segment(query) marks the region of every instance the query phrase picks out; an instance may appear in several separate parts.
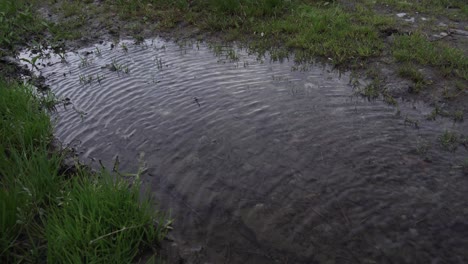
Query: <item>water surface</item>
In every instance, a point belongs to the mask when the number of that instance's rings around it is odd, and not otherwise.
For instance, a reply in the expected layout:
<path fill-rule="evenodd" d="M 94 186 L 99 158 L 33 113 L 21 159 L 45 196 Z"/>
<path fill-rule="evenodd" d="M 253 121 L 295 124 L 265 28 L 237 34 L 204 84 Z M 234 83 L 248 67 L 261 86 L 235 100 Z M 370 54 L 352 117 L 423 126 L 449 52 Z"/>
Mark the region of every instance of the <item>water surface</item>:
<path fill-rule="evenodd" d="M 215 48 L 217 55 L 204 44 L 181 45 L 157 39 L 140 46 L 125 41 L 128 52 L 120 45 L 112 49 L 109 44 L 93 47 L 69 54 L 65 63 L 52 59 L 51 65 L 42 70 L 53 90 L 60 97 L 70 99 L 73 105 L 58 108 L 55 133 L 60 141 L 75 148 L 83 161 L 99 166 L 98 160 L 111 169 L 117 157 L 123 172 L 137 172 L 139 160 L 144 161 L 147 169 L 142 176 L 144 186 L 152 192 L 161 209 L 170 211 L 175 220 L 172 234 L 181 249 L 180 255 L 195 263 L 468 263 L 468 177 L 463 175 L 460 165 L 467 152 L 461 144 L 455 152 L 444 151 L 436 139 L 447 130 L 463 133 L 468 131 L 465 124 L 454 124 L 447 120 L 426 121 L 425 117 L 432 109 L 419 102 L 399 102 L 399 110 L 378 100 L 370 101 L 355 95 L 349 74 L 333 71 L 329 66 L 309 65 L 306 71 L 291 71 L 298 68 L 292 62 L 270 63 L 268 59 L 259 60 L 245 51 L 228 48 Z M 113 72 L 112 63 L 122 68 Z M 419 129 L 412 125 L 411 120 L 417 120 Z"/>

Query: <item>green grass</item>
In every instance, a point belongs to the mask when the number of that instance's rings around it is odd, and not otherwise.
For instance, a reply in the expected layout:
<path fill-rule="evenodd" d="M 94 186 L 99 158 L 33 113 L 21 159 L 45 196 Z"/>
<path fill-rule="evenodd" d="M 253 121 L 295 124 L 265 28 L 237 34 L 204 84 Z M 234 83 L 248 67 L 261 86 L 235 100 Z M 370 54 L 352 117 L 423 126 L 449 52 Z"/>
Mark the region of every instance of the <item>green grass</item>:
<path fill-rule="evenodd" d="M 430 42 L 422 33 L 414 33 L 416 34 L 398 36 L 395 40 L 395 43 L 392 48 L 393 55 L 399 62 L 413 62 L 425 65 L 433 66 L 439 69 L 444 75 L 454 75 L 466 80 L 468 80 L 468 58 L 462 51 L 437 42 Z"/>
<path fill-rule="evenodd" d="M 36 15 L 32 4 L 36 1 L 16 0 L 18 1 L 7 0 L 5 1 L 0 1 L 0 56 L 14 49 L 16 45 L 25 45 L 27 40 L 35 39 L 39 39 L 48 25 Z"/>
<path fill-rule="evenodd" d="M 288 48 L 301 50 L 307 57 L 316 56 L 321 56 L 330 58 L 334 64 L 340 64 L 354 60 L 367 58 L 380 54 L 383 47 L 383 43 L 374 25 L 365 23 L 344 10 L 340 6 L 326 7 L 320 7 L 304 5 L 296 9 L 289 17 L 275 21 L 268 21 L 259 25 L 256 30 L 258 32 L 263 32 L 270 38 L 283 40 Z"/>
<path fill-rule="evenodd" d="M 429 82 L 425 81 L 424 76 L 414 65 L 408 64 L 406 64 L 401 66 L 398 70 L 398 75 L 401 77 L 411 80 L 413 84 L 412 92 L 419 93 L 428 83 Z"/>
<path fill-rule="evenodd" d="M 77 263 L 131 263 L 142 249 L 154 247 L 165 235 L 164 217 L 152 208 L 149 197 L 140 197 L 138 179 L 130 186 L 128 181 L 114 177 L 105 172 L 95 174 L 84 168 L 78 167 L 77 173 L 65 175 L 61 168 L 63 154 L 49 148 L 52 137 L 52 128 L 48 114 L 43 106 L 43 102 L 30 87 L 0 80 L 0 263 L 17 263 L 21 262 L 42 263 L 72 262 Z"/>
<path fill-rule="evenodd" d="M 459 137 L 455 132 L 449 131 L 445 131 L 439 138 L 440 143 L 442 147 L 446 150 L 451 151 L 455 151 L 460 143 L 459 141 Z"/>

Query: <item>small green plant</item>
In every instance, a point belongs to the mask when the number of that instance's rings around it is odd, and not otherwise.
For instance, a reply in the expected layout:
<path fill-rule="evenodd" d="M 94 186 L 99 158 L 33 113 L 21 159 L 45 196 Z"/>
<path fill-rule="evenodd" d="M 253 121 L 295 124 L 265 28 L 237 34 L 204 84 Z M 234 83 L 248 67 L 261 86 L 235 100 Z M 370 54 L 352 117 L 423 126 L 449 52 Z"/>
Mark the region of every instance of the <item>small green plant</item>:
<path fill-rule="evenodd" d="M 49 110 L 54 110 L 56 105 L 60 103 L 56 96 L 52 91 L 48 90 L 40 97 L 40 104 L 44 107 Z"/>
<path fill-rule="evenodd" d="M 383 93 L 383 97 L 385 102 L 390 105 L 395 106 L 399 105 L 398 104 L 397 100 L 389 93 L 387 91 Z"/>
<path fill-rule="evenodd" d="M 127 75 L 130 71 L 129 67 L 119 63 L 114 59 L 113 59 L 112 63 L 111 63 L 109 68 L 111 71 L 115 71 L 119 74 L 121 72 L 127 73 Z"/>
<path fill-rule="evenodd" d="M 80 60 L 80 67 L 84 68 L 85 67 L 89 66 L 91 63 L 90 59 L 87 57 L 86 56 L 84 57 L 79 56 Z"/>
<path fill-rule="evenodd" d="M 454 132 L 446 130 L 439 138 L 439 142 L 440 142 L 442 147 L 447 150 L 450 151 L 455 151 L 457 148 L 459 144 L 459 139 L 458 135 Z"/>
<path fill-rule="evenodd" d="M 410 92 L 417 93 L 419 93 L 429 82 L 425 80 L 423 74 L 419 71 L 412 65 L 411 64 L 407 64 L 405 65 L 400 67 L 398 71 L 399 76 L 410 80 L 413 82 L 413 86 L 410 87 Z"/>
<path fill-rule="evenodd" d="M 427 155 L 428 152 L 431 146 L 429 143 L 429 142 L 422 140 L 417 142 L 416 151 L 417 154 L 423 156 Z"/>
<path fill-rule="evenodd" d="M 234 49 L 229 49 L 226 56 L 231 62 L 238 61 L 239 59 L 239 58 Z"/>
<path fill-rule="evenodd" d="M 124 51 L 124 52 L 128 52 L 128 48 L 126 44 L 124 43 L 122 43 L 121 46 Z"/>
<path fill-rule="evenodd" d="M 440 107 L 436 105 L 429 115 L 427 116 L 427 120 L 432 120 L 432 121 L 436 120 L 437 116 L 440 115 L 441 115 L 442 111 Z"/>
<path fill-rule="evenodd" d="M 87 84 L 91 84 L 93 81 L 93 76 L 91 75 L 88 76 L 84 75 L 79 75 L 79 80 L 80 84 L 86 85 Z"/>
<path fill-rule="evenodd" d="M 100 50 L 99 47 L 96 46 L 95 48 L 95 52 L 97 56 L 101 56 L 102 54 L 101 48 Z"/>
<path fill-rule="evenodd" d="M 419 128 L 419 123 L 418 121 L 407 116 L 406 115 L 404 122 L 405 125 L 409 125 L 414 127 L 415 128 Z"/>
<path fill-rule="evenodd" d="M 452 113 L 454 114 L 452 116 L 454 121 L 457 122 L 462 122 L 464 119 L 464 112 L 462 110 L 458 110 Z"/>
<path fill-rule="evenodd" d="M 135 35 L 134 38 L 134 44 L 136 45 L 140 45 L 144 43 L 145 41 L 144 37 L 140 35 Z"/>
<path fill-rule="evenodd" d="M 39 55 L 32 57 L 30 60 L 25 58 L 21 58 L 21 61 L 24 61 L 30 64 L 31 66 L 31 70 L 35 70 L 33 69 L 39 70 L 37 66 L 36 65 L 37 60 L 42 57 L 42 55 Z"/>
<path fill-rule="evenodd" d="M 379 91 L 380 87 L 380 80 L 378 79 L 373 79 L 371 82 L 362 88 L 360 90 L 360 94 L 364 96 L 370 100 L 378 97 L 380 93 Z"/>
<path fill-rule="evenodd" d="M 157 59 L 156 58 L 156 63 L 157 69 L 161 70 L 162 68 L 163 70 L 163 63 L 161 58 Z"/>

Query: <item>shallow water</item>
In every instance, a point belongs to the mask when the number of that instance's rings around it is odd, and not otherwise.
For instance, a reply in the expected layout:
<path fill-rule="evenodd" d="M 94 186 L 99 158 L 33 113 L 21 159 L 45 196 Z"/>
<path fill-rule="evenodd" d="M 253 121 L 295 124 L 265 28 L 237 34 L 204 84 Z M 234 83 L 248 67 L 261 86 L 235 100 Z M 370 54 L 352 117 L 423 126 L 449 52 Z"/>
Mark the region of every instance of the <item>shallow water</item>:
<path fill-rule="evenodd" d="M 73 105 L 57 108 L 56 137 L 65 144 L 75 148 L 83 161 L 99 166 L 98 160 L 111 169 L 117 157 L 122 171 L 136 173 L 140 159 L 147 167 L 142 177 L 144 187 L 152 191 L 162 210 L 169 210 L 175 220 L 172 234 L 181 249 L 180 254 L 190 262 L 199 263 L 433 263 L 467 263 L 468 256 L 468 177 L 463 175 L 460 165 L 468 153 L 461 144 L 455 152 L 443 151 L 437 139 L 446 129 L 466 134 L 468 126 L 445 120 L 428 121 L 424 118 L 432 109 L 419 102 L 399 102 L 399 110 L 378 100 L 370 101 L 356 96 L 347 73 L 339 74 L 327 66 L 309 65 L 305 71 L 292 71 L 296 66 L 293 62 L 271 63 L 266 58 L 262 61 L 242 50 L 235 50 L 238 61 L 229 60 L 232 48 L 217 49 L 217 55 L 204 44 L 181 45 L 157 39 L 138 46 L 126 41 L 127 53 L 119 46 L 111 50 L 110 45 L 98 45 L 101 54 L 97 54 L 95 47 L 68 54 L 67 63 L 62 63 L 54 57 L 49 61 L 51 65 L 41 70 L 55 93 L 60 97 L 70 99 Z M 114 62 L 123 66 L 121 71 L 112 71 L 108 65 Z M 407 120 L 418 120 L 418 129 Z"/>

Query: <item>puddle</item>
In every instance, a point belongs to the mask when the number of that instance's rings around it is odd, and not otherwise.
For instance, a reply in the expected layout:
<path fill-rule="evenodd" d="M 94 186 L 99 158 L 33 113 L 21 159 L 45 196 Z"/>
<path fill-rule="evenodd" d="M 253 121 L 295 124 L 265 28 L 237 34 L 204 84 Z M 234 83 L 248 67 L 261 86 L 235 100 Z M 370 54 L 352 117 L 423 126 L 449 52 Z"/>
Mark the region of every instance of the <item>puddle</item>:
<path fill-rule="evenodd" d="M 245 51 L 216 47 L 217 56 L 204 44 L 179 45 L 157 39 L 138 46 L 124 41 L 127 49 L 102 45 L 67 54 L 67 64 L 53 56 L 41 71 L 58 97 L 70 99 L 73 104 L 58 108 L 55 133 L 59 140 L 77 150 L 83 161 L 99 167 L 98 160 L 111 169 L 117 156 L 124 172 L 137 172 L 140 156 L 148 168 L 142 176 L 144 187 L 151 190 L 162 209 L 170 212 L 175 220 L 173 235 L 183 257 L 194 263 L 421 263 L 437 262 L 458 263 L 468 261 L 468 177 L 463 174 L 460 164 L 467 155 L 466 149 L 460 145 L 455 152 L 443 151 L 437 139 L 447 130 L 466 134 L 467 126 L 446 120 L 427 121 L 425 117 L 432 109 L 421 103 L 399 102 L 400 110 L 379 101 L 371 101 L 355 96 L 348 73 L 340 74 L 326 66 L 312 65 L 305 71 L 291 71 L 296 66 L 292 62 L 274 63 L 259 60 Z"/>

